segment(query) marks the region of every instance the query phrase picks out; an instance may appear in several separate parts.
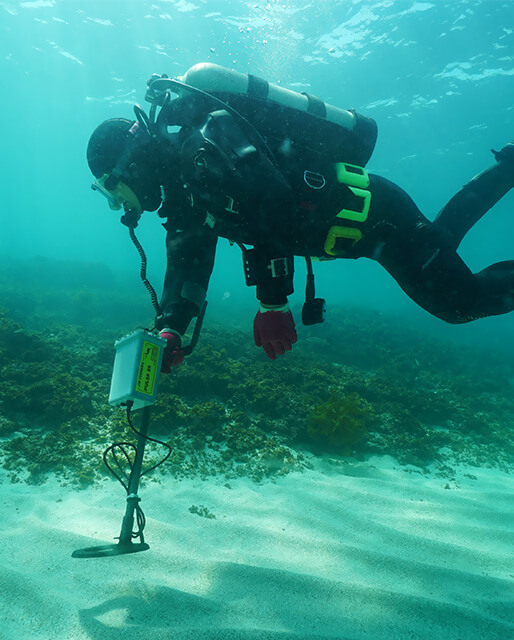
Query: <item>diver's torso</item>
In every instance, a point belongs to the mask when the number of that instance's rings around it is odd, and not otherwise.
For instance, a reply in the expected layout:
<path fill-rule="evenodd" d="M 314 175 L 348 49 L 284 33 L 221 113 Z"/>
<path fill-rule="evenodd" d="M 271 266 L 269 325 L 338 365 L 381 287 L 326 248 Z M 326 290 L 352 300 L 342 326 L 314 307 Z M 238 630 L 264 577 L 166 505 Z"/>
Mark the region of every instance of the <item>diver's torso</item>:
<path fill-rule="evenodd" d="M 226 115 L 212 119 L 200 129 L 184 131 L 181 152 L 179 187 L 174 187 L 175 214 L 185 216 L 184 225 L 194 223 L 208 226 L 217 235 L 234 242 L 253 245 L 264 245 L 273 241 L 284 254 L 327 257 L 324 249 L 328 230 L 338 222 L 337 215 L 344 207 L 351 207 L 354 196 L 348 186 L 338 181 L 335 163 L 322 154 L 312 150 L 300 147 L 289 140 L 268 140 L 270 154 L 266 156 L 249 143 L 247 139 L 232 128 L 231 118 Z M 348 257 L 359 257 L 358 244 L 348 243 Z M 364 223 L 344 222 L 351 227 L 361 227 L 364 232 L 370 223 L 367 219 Z"/>

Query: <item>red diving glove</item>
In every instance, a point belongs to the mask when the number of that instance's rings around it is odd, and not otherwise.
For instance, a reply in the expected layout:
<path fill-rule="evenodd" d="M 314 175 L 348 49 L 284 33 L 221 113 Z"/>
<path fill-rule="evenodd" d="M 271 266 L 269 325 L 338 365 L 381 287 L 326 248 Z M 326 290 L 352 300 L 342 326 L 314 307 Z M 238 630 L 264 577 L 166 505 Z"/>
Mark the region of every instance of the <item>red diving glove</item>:
<path fill-rule="evenodd" d="M 181 347 L 181 335 L 168 328 L 166 328 L 160 331 L 159 335 L 167 341 L 167 344 L 164 350 L 161 368 L 161 373 L 170 373 L 172 367 L 179 365 L 183 362 L 185 355 Z"/>
<path fill-rule="evenodd" d="M 277 355 L 281 355 L 292 349 L 292 344 L 297 341 L 297 335 L 294 320 L 287 303 L 284 305 L 274 306 L 261 304 L 259 312 L 256 315 L 254 321 L 254 339 L 256 346 L 263 347 L 265 352 L 270 359 L 275 360 Z"/>

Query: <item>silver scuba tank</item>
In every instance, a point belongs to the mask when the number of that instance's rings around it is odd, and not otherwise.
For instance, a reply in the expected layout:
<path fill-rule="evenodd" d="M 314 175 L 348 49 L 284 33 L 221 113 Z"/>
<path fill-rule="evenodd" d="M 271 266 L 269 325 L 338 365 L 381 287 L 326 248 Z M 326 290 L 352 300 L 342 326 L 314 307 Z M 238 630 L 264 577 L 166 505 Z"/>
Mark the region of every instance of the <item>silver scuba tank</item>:
<path fill-rule="evenodd" d="M 252 123 L 267 140 L 275 138 L 282 139 L 287 138 L 293 144 L 326 154 L 334 161 L 341 161 L 363 166 L 367 163 L 373 151 L 377 136 L 377 126 L 374 120 L 362 115 L 351 109 L 347 110 L 327 104 L 318 98 L 306 93 L 299 93 L 271 83 L 254 75 L 241 73 L 212 63 L 199 63 L 190 68 L 184 75 L 178 78 L 183 83 L 223 99 Z"/>
<path fill-rule="evenodd" d="M 319 115 L 311 104 L 313 97 L 305 93 L 299 93 L 283 87 L 273 84 L 250 75 L 231 70 L 212 63 L 200 63 L 190 68 L 180 79 L 185 83 L 210 93 L 227 93 L 253 96 L 271 101 L 290 108 Z M 353 131 L 355 123 L 355 117 L 352 112 L 320 102 L 324 107 L 326 120 Z M 320 104 L 320 114 L 323 108 Z"/>

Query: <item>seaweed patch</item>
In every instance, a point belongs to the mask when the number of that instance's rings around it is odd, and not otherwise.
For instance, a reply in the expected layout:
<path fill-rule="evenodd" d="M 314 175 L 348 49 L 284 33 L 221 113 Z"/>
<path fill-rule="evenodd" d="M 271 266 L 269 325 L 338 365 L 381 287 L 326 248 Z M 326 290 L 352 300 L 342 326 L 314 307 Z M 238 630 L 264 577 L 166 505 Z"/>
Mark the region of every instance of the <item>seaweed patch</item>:
<path fill-rule="evenodd" d="M 432 464 L 444 470 L 459 462 L 512 470 L 514 450 L 512 442 L 514 358 L 506 358 L 502 352 L 474 347 L 460 347 L 387 318 L 359 309 L 332 312 L 332 321 L 317 329 L 306 329 L 292 353 L 270 365 L 253 346 L 248 332 L 235 328 L 229 331 L 210 321 L 195 352 L 171 376 L 161 376 L 157 401 L 152 410 L 151 432 L 172 446 L 172 455 L 164 467 L 150 477 L 157 482 L 161 474 L 171 474 L 178 478 L 219 476 L 228 479 L 247 476 L 257 483 L 311 467 L 317 457 L 362 458 L 371 454 L 386 454 L 422 469 Z M 56 272 L 48 281 L 60 287 L 59 304 L 50 304 L 57 292 L 26 281 L 14 294 L 0 272 L 3 307 L 0 313 L 0 460 L 14 481 L 41 483 L 51 474 L 82 488 L 107 478 L 100 456 L 107 443 L 133 437 L 127 430 L 124 412 L 107 405 L 114 341 L 122 331 L 144 323 L 137 313 L 146 308 L 123 282 L 116 286 L 119 307 L 135 311 L 124 315 L 124 324 L 113 331 L 109 308 L 103 317 L 99 310 L 114 277 L 103 277 L 80 296 L 68 295 Z M 148 443 L 147 464 L 159 458 L 159 448 Z M 484 366 L 491 374 L 483 379 Z"/>

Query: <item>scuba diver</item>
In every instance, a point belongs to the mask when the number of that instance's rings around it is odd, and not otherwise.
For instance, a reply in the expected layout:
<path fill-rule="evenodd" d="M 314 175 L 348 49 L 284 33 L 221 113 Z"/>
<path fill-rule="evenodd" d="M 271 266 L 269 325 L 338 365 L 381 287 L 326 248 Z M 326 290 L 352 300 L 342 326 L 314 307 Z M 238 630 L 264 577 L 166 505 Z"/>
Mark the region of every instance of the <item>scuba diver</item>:
<path fill-rule="evenodd" d="M 301 314 L 304 325 L 324 321 L 325 301 L 315 297 L 311 259 L 370 258 L 382 265 L 410 298 L 429 313 L 449 323 L 466 323 L 483 317 L 507 313 L 514 309 L 514 260 L 497 263 L 473 274 L 457 253 L 460 242 L 473 225 L 514 186 L 514 141 L 494 153 L 495 163 L 471 180 L 447 203 L 432 222 L 425 217 L 407 193 L 388 179 L 368 173 L 365 168 L 374 148 L 377 135 L 376 122 L 354 111 L 336 108 L 309 94 L 300 94 L 272 84 L 260 78 L 206 63 L 194 66 L 179 80 L 155 75 L 149 80 L 146 98 L 152 105 L 149 115 L 135 105 L 136 120 L 114 118 L 101 123 L 92 134 L 87 149 L 87 162 L 96 179 L 92 187 L 106 196 L 112 209 L 125 209 L 122 220 L 133 232 L 143 211 L 156 211 L 165 220 L 167 261 L 163 293 L 154 326 L 167 341 L 162 370 L 168 372 L 184 360 L 182 338 L 192 320 L 202 312 L 219 236 L 241 246 L 246 284 L 255 286 L 260 306 L 254 320 L 254 341 L 272 360 L 291 349 L 297 338 L 294 319 L 288 305 L 288 297 L 293 291 L 294 255 L 307 259 L 306 300 Z"/>

